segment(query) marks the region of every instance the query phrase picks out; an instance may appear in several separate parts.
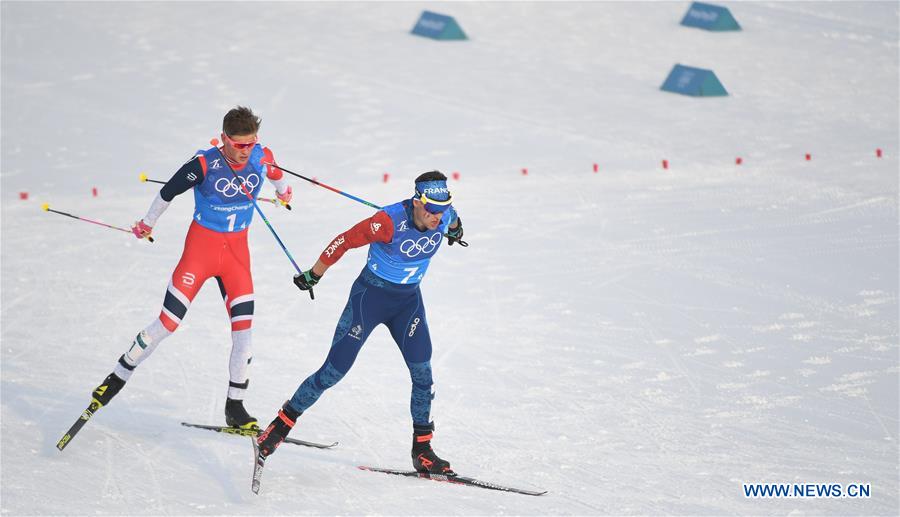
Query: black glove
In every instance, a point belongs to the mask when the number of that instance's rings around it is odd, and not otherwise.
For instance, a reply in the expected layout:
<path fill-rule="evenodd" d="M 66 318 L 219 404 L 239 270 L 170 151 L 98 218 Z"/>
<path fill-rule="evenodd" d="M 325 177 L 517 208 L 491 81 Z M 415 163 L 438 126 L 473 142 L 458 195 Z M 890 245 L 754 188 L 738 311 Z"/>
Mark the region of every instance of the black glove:
<path fill-rule="evenodd" d="M 294 284 L 301 290 L 306 291 L 310 291 L 311 297 L 313 297 L 312 292 L 312 287 L 316 285 L 321 278 L 321 276 L 317 275 L 311 270 L 306 271 L 301 274 L 296 274 L 293 278 Z"/>
<path fill-rule="evenodd" d="M 462 241 L 463 232 L 463 228 L 461 222 L 461 218 L 457 216 L 457 226 L 455 229 L 451 228 L 448 228 L 447 236 L 448 240 L 448 244 L 452 246 L 454 243 L 459 242 L 463 246 L 467 246 L 466 242 Z"/>

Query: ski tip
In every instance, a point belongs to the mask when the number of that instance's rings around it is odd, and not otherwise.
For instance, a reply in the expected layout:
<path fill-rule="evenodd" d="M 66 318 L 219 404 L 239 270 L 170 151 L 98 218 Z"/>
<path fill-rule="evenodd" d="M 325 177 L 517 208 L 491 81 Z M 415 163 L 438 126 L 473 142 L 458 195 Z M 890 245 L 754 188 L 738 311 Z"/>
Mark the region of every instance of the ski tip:
<path fill-rule="evenodd" d="M 148 178 L 147 174 L 145 172 L 141 172 L 139 175 L 139 180 L 142 182 L 146 182 Z"/>
<path fill-rule="evenodd" d="M 56 448 L 60 451 L 61 451 L 65 448 L 69 441 L 71 437 L 68 433 L 57 443 Z"/>
<path fill-rule="evenodd" d="M 42 210 L 45 211 L 49 211 L 49 203 L 43 203 L 41 206 Z"/>
<path fill-rule="evenodd" d="M 254 467 L 251 485 L 251 490 L 253 493 L 258 495 L 260 488 L 262 475 L 266 457 L 260 453 L 256 440 L 251 437 L 252 442 L 255 455 L 254 463 Z"/>

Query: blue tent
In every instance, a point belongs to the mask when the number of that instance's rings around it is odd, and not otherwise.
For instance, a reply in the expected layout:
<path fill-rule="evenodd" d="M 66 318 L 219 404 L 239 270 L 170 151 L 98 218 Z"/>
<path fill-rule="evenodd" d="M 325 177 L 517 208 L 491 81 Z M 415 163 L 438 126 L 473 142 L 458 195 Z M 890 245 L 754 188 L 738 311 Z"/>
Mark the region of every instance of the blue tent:
<path fill-rule="evenodd" d="M 727 96 L 728 93 L 715 75 L 713 71 L 676 64 L 661 87 L 662 90 L 686 95 L 697 96 Z"/>
<path fill-rule="evenodd" d="M 682 20 L 681 25 L 715 31 L 737 31 L 742 30 L 740 26 L 727 8 L 699 2 L 693 2 L 689 9 Z"/>
<path fill-rule="evenodd" d="M 419 19 L 411 32 L 413 34 L 438 40 L 466 40 L 467 37 L 453 17 L 427 11 L 423 11 Z"/>

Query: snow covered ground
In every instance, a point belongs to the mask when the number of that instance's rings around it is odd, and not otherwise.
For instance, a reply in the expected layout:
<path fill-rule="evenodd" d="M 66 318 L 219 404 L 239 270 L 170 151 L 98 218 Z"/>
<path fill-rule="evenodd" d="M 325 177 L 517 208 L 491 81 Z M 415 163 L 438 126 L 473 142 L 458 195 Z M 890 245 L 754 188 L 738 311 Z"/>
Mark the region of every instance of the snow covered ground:
<path fill-rule="evenodd" d="M 3 2 L 2 15 L 2 422 L 2 515 L 571 514 L 898 514 L 898 365 L 898 4 L 894 2 L 729 2 L 743 32 L 718 34 L 679 26 L 689 2 L 607 3 L 323 3 Z M 408 375 L 387 331 L 376 330 L 348 377 L 302 417 L 292 437 L 341 443 L 328 452 L 285 446 L 269 462 L 260 495 L 250 493 L 251 449 L 247 440 L 182 428 L 179 421 L 222 423 L 230 334 L 217 289 L 206 285 L 183 324 L 61 454 L 54 446 L 139 329 L 156 317 L 192 211 L 191 196 L 178 197 L 155 229 L 156 243 L 41 211 L 40 204 L 125 227 L 144 214 L 157 189 L 137 181 L 139 171 L 162 180 L 219 131 L 222 114 L 237 104 L 249 105 L 263 117 L 261 136 L 283 165 L 381 205 L 410 195 L 412 177 L 435 168 L 462 175 L 451 185 L 471 246 L 442 248 L 423 284 L 434 342 L 436 449 L 466 475 L 550 492 L 537 498 L 359 472 L 355 465 L 409 467 Z M 256 292 L 255 351 L 247 407 L 266 423 L 304 377 L 321 365 L 351 283 L 366 260 L 363 249 L 349 254 L 322 280 L 314 303 L 291 284 L 292 267 L 258 217 L 250 236 Z M 297 179 L 293 212 L 262 207 L 298 262 L 307 268 L 332 237 L 372 210 Z M 862 483 L 871 485 L 871 498 L 745 498 L 743 483 Z M 699 100 L 658 90 L 674 63 L 713 69 L 731 96 Z M 471 40 L 439 43 L 408 34 L 423 8 L 455 16 Z"/>

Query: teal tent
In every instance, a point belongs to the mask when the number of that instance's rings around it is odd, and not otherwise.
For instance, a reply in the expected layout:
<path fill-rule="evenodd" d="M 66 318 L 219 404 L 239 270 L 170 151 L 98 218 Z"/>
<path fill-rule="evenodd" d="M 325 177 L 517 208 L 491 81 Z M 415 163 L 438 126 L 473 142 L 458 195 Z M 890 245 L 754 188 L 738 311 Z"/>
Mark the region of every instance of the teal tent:
<path fill-rule="evenodd" d="M 713 71 L 676 64 L 661 87 L 662 90 L 692 96 L 727 96 L 728 94 L 724 87 L 718 79 Z"/>
<path fill-rule="evenodd" d="M 411 32 L 413 34 L 438 40 L 466 40 L 467 37 L 453 17 L 440 14 L 428 11 L 423 11 L 419 19 Z"/>
<path fill-rule="evenodd" d="M 740 31 L 741 27 L 732 15 L 728 8 L 718 6 L 699 2 L 693 2 L 681 22 L 681 25 L 699 28 L 712 31 Z"/>

